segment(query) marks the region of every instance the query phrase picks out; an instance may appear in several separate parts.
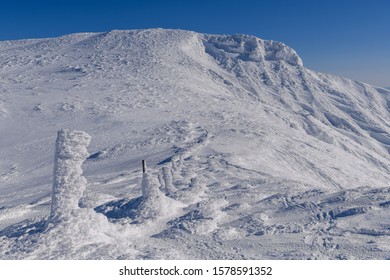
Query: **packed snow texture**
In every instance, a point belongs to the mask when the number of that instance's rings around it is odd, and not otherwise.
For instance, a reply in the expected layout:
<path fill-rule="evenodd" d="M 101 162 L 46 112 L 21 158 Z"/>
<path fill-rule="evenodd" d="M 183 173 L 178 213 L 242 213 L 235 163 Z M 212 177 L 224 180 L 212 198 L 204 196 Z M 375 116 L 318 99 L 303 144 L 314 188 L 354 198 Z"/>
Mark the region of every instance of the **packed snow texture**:
<path fill-rule="evenodd" d="M 180 30 L 151 29 L 73 34 L 55 38 L 0 42 L 0 259 L 390 259 L 390 214 L 390 138 L 390 90 L 306 69 L 296 52 L 282 43 L 244 35 L 212 35 Z M 142 174 L 141 159 L 148 162 L 147 173 Z"/>

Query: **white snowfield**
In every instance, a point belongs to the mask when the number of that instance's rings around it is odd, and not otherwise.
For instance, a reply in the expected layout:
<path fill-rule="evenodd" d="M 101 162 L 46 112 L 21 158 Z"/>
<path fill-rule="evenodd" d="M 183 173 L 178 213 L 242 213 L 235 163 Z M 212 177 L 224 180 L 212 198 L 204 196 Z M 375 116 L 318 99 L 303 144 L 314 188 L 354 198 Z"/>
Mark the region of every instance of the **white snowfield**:
<path fill-rule="evenodd" d="M 282 43 L 244 35 L 211 35 L 179 30 L 152 29 L 75 34 L 54 38 L 0 42 L 0 259 L 390 259 L 390 253 L 390 90 L 306 69 L 296 52 Z M 142 174 L 141 162 L 144 158 L 148 163 L 147 173 Z"/>

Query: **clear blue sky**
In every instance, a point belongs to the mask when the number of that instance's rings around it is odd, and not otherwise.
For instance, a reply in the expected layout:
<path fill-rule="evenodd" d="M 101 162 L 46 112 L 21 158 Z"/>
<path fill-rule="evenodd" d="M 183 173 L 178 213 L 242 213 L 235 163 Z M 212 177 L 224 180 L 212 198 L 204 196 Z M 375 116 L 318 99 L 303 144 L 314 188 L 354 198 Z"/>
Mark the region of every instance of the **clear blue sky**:
<path fill-rule="evenodd" d="M 238 33 L 255 35 L 261 38 L 281 41 L 294 48 L 302 58 L 306 67 L 319 71 L 332 73 L 381 86 L 390 86 L 390 0 L 290 0 L 234 0 L 195 0 L 191 1 L 179 0 L 156 1 L 150 0 L 111 0 L 107 1 L 91 0 L 64 0 L 60 1 L 36 0 L 29 1 L 11 0 L 2 0 L 0 6 L 0 40 L 7 40 L 27 38 L 51 37 L 78 32 L 94 32 L 109 31 L 113 29 L 139 29 L 157 27 L 186 29 L 205 33 L 226 34 Z"/>

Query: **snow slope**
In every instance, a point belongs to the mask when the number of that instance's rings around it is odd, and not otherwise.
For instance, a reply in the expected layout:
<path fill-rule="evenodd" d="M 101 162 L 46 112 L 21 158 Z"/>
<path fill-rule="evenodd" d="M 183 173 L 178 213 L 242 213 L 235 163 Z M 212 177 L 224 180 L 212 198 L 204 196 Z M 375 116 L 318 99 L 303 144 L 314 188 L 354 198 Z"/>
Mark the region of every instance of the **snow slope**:
<path fill-rule="evenodd" d="M 282 43 L 244 35 L 211 35 L 179 30 L 150 29 L 73 34 L 55 38 L 0 42 L 0 259 L 120 259 L 125 258 L 148 259 L 208 258 L 223 259 L 261 258 L 276 259 L 390 259 L 390 185 L 390 139 L 389 90 L 306 69 L 296 52 Z M 88 150 L 90 155 L 83 166 L 86 190 L 79 203 L 80 211 L 69 219 L 47 228 L 50 209 L 56 135 L 60 129 L 82 130 L 92 137 Z M 148 162 L 148 175 L 141 175 L 141 159 Z"/>

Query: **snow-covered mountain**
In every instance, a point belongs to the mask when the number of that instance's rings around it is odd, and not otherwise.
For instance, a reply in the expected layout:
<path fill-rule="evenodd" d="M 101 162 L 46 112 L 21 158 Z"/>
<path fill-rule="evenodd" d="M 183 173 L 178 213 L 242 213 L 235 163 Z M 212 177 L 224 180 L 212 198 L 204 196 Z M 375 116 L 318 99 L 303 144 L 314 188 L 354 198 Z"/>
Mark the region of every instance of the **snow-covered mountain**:
<path fill-rule="evenodd" d="M 248 35 L 210 35 L 181 30 L 150 29 L 150 30 L 112 31 L 107 33 L 82 33 L 47 39 L 0 41 L 0 258 L 227 258 L 227 259 L 256 258 L 293 259 L 320 258 L 389 258 L 390 215 L 390 90 L 306 69 L 296 52 L 281 42 L 267 41 Z M 93 138 L 88 148 L 90 156 L 82 166 L 87 183 L 84 197 L 80 200 L 80 212 L 65 221 L 48 227 L 52 188 L 55 141 L 59 129 L 84 130 Z M 156 188 L 153 199 L 145 199 L 145 180 Z M 141 160 L 145 159 L 148 165 L 148 178 L 143 177 L 144 187 L 142 192 Z"/>

